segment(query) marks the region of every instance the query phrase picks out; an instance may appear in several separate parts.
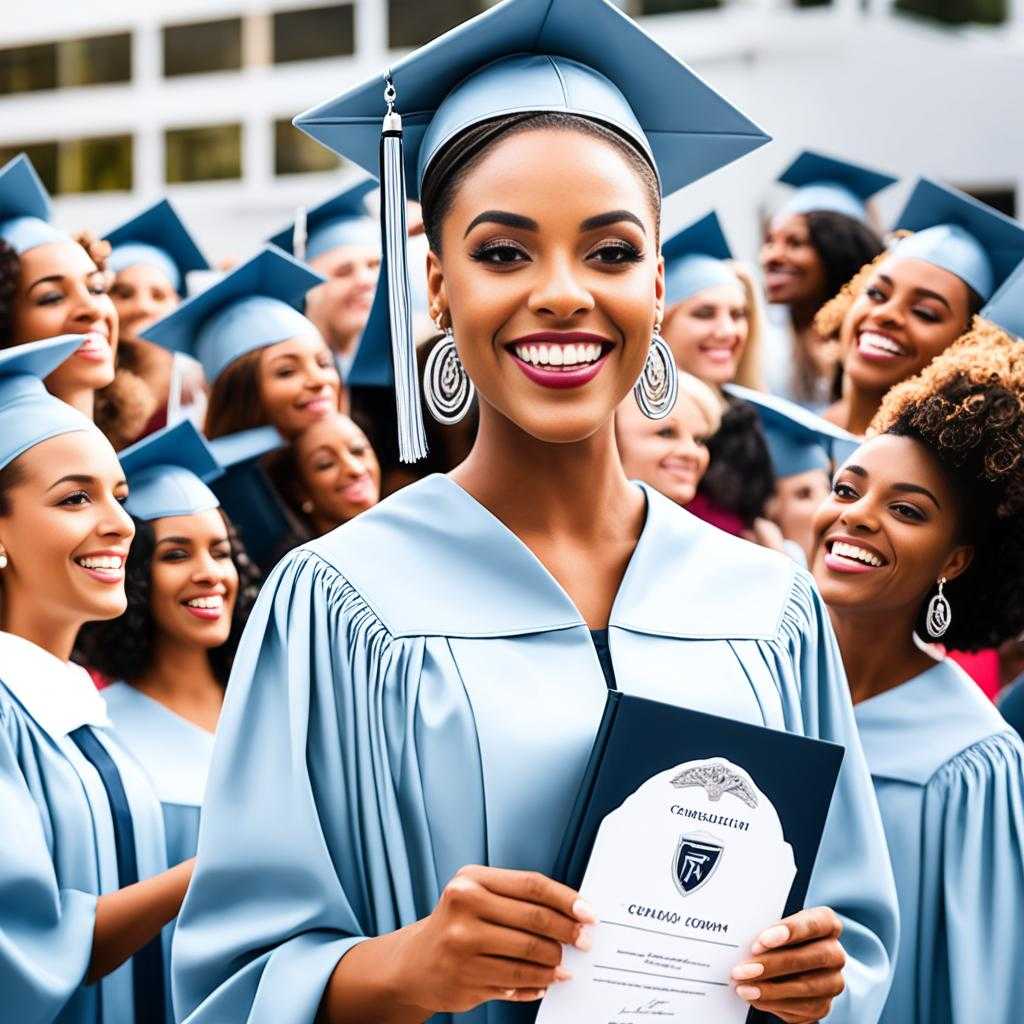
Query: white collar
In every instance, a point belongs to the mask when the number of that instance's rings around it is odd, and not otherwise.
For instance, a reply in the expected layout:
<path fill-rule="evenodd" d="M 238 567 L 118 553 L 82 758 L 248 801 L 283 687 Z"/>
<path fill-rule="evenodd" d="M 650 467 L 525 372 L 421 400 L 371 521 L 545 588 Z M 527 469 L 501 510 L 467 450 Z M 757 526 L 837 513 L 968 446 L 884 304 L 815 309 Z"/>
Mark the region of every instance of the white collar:
<path fill-rule="evenodd" d="M 110 727 L 105 702 L 86 671 L 78 665 L 61 660 L 42 648 L 16 635 L 0 631 L 0 680 L 35 721 L 56 741 L 82 725 Z"/>

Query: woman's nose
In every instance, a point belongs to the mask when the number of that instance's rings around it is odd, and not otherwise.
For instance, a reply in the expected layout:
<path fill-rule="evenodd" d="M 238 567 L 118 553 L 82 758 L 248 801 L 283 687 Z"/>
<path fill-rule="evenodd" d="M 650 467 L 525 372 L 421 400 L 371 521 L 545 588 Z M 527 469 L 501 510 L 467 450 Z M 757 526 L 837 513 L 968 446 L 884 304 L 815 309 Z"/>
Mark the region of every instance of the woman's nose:
<path fill-rule="evenodd" d="M 592 294 L 583 286 L 575 272 L 570 259 L 565 257 L 558 257 L 548 262 L 548 270 L 531 295 L 529 304 L 532 311 L 538 314 L 551 316 L 559 320 L 568 320 L 594 308 L 594 300 Z"/>

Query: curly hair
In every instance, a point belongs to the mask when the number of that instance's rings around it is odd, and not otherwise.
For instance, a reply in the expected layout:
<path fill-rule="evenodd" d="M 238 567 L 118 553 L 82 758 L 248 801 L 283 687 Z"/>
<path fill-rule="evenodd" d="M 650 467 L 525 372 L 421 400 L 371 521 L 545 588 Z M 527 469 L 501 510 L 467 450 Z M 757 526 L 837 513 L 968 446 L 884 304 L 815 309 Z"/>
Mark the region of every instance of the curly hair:
<path fill-rule="evenodd" d="M 953 649 L 970 651 L 997 646 L 1024 630 L 1024 344 L 977 316 L 970 330 L 916 376 L 890 389 L 872 423 L 868 436 L 884 433 L 915 439 L 931 451 L 949 475 L 963 504 L 962 540 L 974 545 L 974 556 L 967 570 L 947 586 L 947 596 L 956 613 L 943 642 Z"/>
<path fill-rule="evenodd" d="M 80 630 L 75 648 L 75 660 L 89 668 L 95 669 L 112 679 L 136 683 L 152 666 L 156 628 L 151 608 L 151 566 L 156 545 L 154 529 L 150 523 L 133 517 L 136 531 L 125 568 L 126 611 L 117 619 L 89 623 Z M 230 542 L 231 556 L 240 580 L 228 639 L 222 646 L 208 650 L 210 664 L 216 678 L 222 685 L 226 685 L 242 631 L 259 590 L 260 572 L 250 560 L 234 527 L 222 511 Z"/>
<path fill-rule="evenodd" d="M 15 249 L 5 240 L 0 237 L 0 348 L 9 346 L 12 342 L 14 325 L 14 304 L 20 277 L 20 261 Z"/>

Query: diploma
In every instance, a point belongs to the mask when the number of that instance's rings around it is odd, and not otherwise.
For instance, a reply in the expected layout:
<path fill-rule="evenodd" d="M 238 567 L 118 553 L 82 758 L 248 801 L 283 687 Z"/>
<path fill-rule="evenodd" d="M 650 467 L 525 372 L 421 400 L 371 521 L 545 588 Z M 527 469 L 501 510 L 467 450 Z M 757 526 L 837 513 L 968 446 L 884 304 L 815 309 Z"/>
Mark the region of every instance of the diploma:
<path fill-rule="evenodd" d="M 573 980 L 552 986 L 539 1009 L 537 1024 L 584 1021 L 588 1024 L 635 1024 L 646 1021 L 674 1021 L 687 1024 L 743 1024 L 751 1009 L 736 993 L 730 979 L 732 967 L 748 958 L 760 932 L 802 904 L 841 759 L 841 747 L 612 693 L 556 874 L 578 888 L 598 914 L 589 953 L 567 946 L 563 961 Z M 672 761 L 686 750 L 695 756 Z"/>

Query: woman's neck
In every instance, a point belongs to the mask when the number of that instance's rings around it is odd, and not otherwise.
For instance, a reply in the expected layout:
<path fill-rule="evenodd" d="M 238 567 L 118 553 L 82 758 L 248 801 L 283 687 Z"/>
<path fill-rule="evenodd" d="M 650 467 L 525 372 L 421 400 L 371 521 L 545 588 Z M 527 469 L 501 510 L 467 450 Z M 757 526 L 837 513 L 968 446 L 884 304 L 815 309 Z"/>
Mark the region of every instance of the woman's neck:
<path fill-rule="evenodd" d="M 95 391 L 90 388 L 80 388 L 76 389 L 69 389 L 63 392 L 54 392 L 54 396 L 82 413 L 90 420 L 94 419 Z"/>
<path fill-rule="evenodd" d="M 866 391 L 858 387 L 851 382 L 844 389 L 843 401 L 846 422 L 842 424 L 850 433 L 860 436 L 864 435 L 878 411 L 884 397 L 884 393 Z"/>
<path fill-rule="evenodd" d="M 211 732 L 215 729 L 223 699 L 224 689 L 214 674 L 206 648 L 174 642 L 167 637 L 158 637 L 153 661 L 150 670 L 132 682 L 137 689 L 197 726 Z"/>
<path fill-rule="evenodd" d="M 55 619 L 47 615 L 42 609 L 27 607 L 25 601 L 13 602 L 7 601 L 0 619 L 0 629 L 24 639 L 47 651 L 62 661 L 69 662 L 79 630 L 84 623 L 77 620 L 70 621 Z"/>
<path fill-rule="evenodd" d="M 890 612 L 862 612 L 830 608 L 830 616 L 839 642 L 852 699 L 855 704 L 888 691 L 919 675 L 934 663 L 934 659 L 918 647 L 912 633 L 917 616 L 895 615 Z"/>
<path fill-rule="evenodd" d="M 797 333 L 805 333 L 812 327 L 815 316 L 822 304 L 821 300 L 815 298 L 790 304 L 789 311 L 792 326 Z"/>

